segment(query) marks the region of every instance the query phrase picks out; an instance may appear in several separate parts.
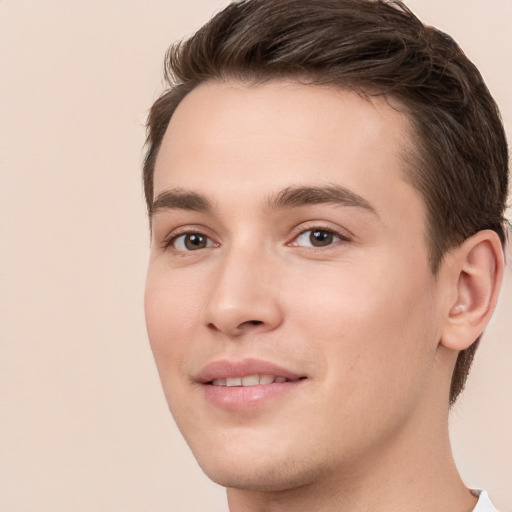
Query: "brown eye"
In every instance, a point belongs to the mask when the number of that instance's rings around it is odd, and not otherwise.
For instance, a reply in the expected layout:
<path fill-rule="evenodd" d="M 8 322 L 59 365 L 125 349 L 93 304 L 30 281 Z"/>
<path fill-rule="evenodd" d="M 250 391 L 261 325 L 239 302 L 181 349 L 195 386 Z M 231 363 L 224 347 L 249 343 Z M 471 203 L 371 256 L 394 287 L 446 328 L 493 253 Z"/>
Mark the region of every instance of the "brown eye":
<path fill-rule="evenodd" d="M 310 232 L 309 238 L 312 245 L 317 247 L 329 245 L 333 243 L 334 239 L 334 234 L 331 232 L 319 230 L 315 230 Z"/>
<path fill-rule="evenodd" d="M 298 236 L 294 245 L 305 247 L 325 247 L 331 245 L 340 241 L 342 237 L 336 233 L 328 230 L 322 229 L 311 229 L 303 232 Z"/>
<path fill-rule="evenodd" d="M 186 233 L 175 238 L 172 244 L 174 248 L 180 251 L 193 251 L 215 246 L 214 243 L 206 236 L 202 234 L 198 233 Z"/>

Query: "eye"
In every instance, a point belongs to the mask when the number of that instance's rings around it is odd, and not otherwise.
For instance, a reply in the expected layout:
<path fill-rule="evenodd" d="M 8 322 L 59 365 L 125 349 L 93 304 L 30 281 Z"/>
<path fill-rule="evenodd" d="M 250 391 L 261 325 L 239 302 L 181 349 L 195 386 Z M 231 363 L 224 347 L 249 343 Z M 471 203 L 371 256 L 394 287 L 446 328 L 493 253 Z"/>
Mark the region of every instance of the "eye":
<path fill-rule="evenodd" d="M 181 235 L 174 237 L 170 240 L 169 245 L 173 247 L 179 251 L 193 251 L 202 249 L 206 248 L 215 247 L 216 245 L 211 239 L 204 235 L 200 233 L 191 232 L 193 233 L 185 233 Z"/>
<path fill-rule="evenodd" d="M 348 240 L 348 239 L 330 230 L 316 228 L 318 229 L 310 229 L 302 232 L 295 240 L 292 245 L 306 247 L 325 247 L 343 240 Z"/>

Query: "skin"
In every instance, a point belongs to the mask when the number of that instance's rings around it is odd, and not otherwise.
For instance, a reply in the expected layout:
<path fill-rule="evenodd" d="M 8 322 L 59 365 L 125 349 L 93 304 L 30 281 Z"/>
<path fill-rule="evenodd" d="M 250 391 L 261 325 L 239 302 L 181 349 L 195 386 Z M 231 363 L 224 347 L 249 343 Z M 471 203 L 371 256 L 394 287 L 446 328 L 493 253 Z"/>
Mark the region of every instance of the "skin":
<path fill-rule="evenodd" d="M 446 257 L 437 276 L 431 273 L 425 241 L 425 210 L 421 196 L 407 181 L 405 151 L 413 142 L 407 117 L 382 98 L 365 99 L 351 92 L 278 81 L 256 86 L 232 82 L 202 84 L 181 102 L 167 129 L 156 164 L 154 197 L 161 199 L 152 217 L 152 243 L 145 300 L 149 338 L 170 410 L 204 472 L 227 489 L 231 512 L 287 510 L 346 511 L 471 511 L 476 501 L 460 480 L 451 455 L 447 428 L 449 383 L 457 353 L 482 331 L 492 312 L 501 275 L 500 247 L 492 233 L 482 232 Z M 262 402 L 256 407 L 228 410 L 211 404 L 196 377 L 207 364 L 220 359 L 241 360 L 247 358 L 264 359 L 306 377 L 291 391 Z M 281 204 L 274 199 L 291 187 L 335 187 L 347 188 L 359 201 Z M 212 206 L 190 202 L 165 201 L 165 193 L 175 191 L 198 194 Z M 201 233 L 204 244 L 196 249 L 187 233 Z M 317 246 L 311 230 L 321 230 L 325 245 Z"/>

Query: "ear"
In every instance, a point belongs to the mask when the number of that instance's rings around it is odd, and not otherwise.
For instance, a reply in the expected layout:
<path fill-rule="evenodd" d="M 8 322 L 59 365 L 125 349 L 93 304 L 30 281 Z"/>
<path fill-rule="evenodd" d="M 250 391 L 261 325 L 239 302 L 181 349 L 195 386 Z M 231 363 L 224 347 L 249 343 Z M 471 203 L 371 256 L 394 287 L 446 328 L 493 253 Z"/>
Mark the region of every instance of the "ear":
<path fill-rule="evenodd" d="M 444 320 L 443 329 L 441 337 L 441 344 L 450 349 L 458 351 L 466 349 L 482 334 L 494 311 L 502 282 L 504 269 L 504 257 L 501 242 L 497 234 L 489 229 L 479 232 L 465 241 L 462 245 L 450 252 L 446 262 L 447 268 L 443 277 L 445 286 L 447 286 L 446 295 L 447 299 L 443 310 Z"/>

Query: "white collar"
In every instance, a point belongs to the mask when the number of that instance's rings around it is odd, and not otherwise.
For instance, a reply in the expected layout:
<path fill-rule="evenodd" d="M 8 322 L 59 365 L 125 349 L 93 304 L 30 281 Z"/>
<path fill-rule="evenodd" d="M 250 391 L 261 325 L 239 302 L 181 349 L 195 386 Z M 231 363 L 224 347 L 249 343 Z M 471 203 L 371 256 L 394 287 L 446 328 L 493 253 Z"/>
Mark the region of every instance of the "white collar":
<path fill-rule="evenodd" d="M 472 491 L 475 495 L 479 496 L 479 498 L 475 508 L 474 507 L 473 512 L 497 512 L 497 510 L 494 506 L 490 500 L 486 491 L 474 490 L 476 491 Z"/>

